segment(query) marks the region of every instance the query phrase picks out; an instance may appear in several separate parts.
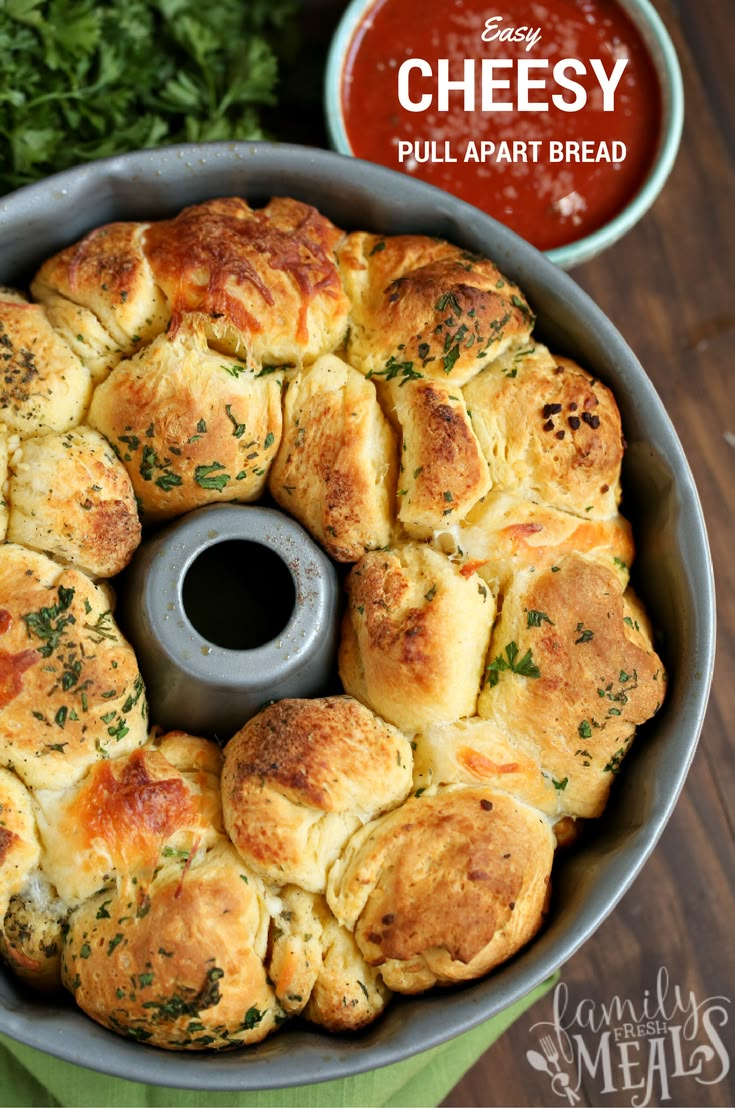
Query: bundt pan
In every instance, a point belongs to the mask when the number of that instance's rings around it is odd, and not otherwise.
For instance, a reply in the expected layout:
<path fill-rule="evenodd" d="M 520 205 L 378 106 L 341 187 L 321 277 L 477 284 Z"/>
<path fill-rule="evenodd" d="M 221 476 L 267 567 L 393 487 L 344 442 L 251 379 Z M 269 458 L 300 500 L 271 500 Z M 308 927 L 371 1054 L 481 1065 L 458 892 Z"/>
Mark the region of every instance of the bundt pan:
<path fill-rule="evenodd" d="M 410 232 L 434 235 L 489 256 L 521 286 L 538 317 L 537 336 L 559 353 L 574 357 L 612 388 L 620 408 L 628 447 L 624 464 L 624 513 L 633 521 L 638 551 L 633 577 L 660 635 L 656 645 L 669 673 L 669 691 L 662 711 L 642 730 L 604 814 L 578 846 L 562 855 L 555 866 L 552 906 L 548 924 L 529 947 L 484 979 L 470 985 L 414 998 L 396 998 L 383 1018 L 355 1038 L 335 1037 L 294 1025 L 262 1043 L 227 1054 L 172 1054 L 118 1037 L 92 1022 L 68 1000 L 41 999 L 0 968 L 0 1032 L 62 1059 L 140 1081 L 210 1091 L 269 1089 L 343 1077 L 401 1060 L 448 1039 L 497 1014 L 544 980 L 588 940 L 635 879 L 671 815 L 695 750 L 704 715 L 713 665 L 715 612 L 710 554 L 697 492 L 678 438 L 644 370 L 609 321 L 572 280 L 526 243 L 484 214 L 440 191 L 386 169 L 324 151 L 263 143 L 190 146 L 138 153 L 70 170 L 0 200 L 0 283 L 24 285 L 44 259 L 102 222 L 169 217 L 186 205 L 217 196 L 240 195 L 254 202 L 285 195 L 314 205 L 340 227 L 390 234 Z"/>

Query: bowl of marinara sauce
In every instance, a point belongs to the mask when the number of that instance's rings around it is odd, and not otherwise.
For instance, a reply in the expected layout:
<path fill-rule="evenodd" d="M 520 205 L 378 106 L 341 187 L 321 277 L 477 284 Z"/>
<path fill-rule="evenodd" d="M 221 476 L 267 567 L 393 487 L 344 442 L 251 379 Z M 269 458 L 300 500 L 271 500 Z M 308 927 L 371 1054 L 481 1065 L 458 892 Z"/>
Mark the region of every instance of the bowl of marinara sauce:
<path fill-rule="evenodd" d="M 337 151 L 382 164 L 440 187 L 495 217 L 566 269 L 586 261 L 614 243 L 634 225 L 655 201 L 675 161 L 683 122 L 682 80 L 676 53 L 664 25 L 649 0 L 496 0 L 490 5 L 484 0 L 351 0 L 330 44 L 324 97 L 330 141 Z"/>

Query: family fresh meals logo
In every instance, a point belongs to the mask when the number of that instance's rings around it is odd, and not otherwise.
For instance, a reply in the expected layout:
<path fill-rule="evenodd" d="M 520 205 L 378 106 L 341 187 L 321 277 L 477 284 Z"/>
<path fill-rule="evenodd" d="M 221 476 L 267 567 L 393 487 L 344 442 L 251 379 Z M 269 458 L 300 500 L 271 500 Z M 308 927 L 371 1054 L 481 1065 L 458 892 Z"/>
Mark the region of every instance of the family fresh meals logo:
<path fill-rule="evenodd" d="M 608 1004 L 583 999 L 573 1006 L 567 986 L 562 982 L 553 991 L 553 1020 L 534 1023 L 530 1030 L 536 1044 L 525 1052 L 527 1061 L 535 1069 L 548 1075 L 551 1093 L 562 1102 L 575 1106 L 583 1099 L 580 1089 L 593 1087 L 597 1093 L 613 1096 L 627 1093 L 634 1108 L 671 1100 L 677 1080 L 687 1077 L 706 1087 L 723 1081 L 730 1069 L 730 1059 L 723 1038 L 730 1015 L 731 999 L 720 995 L 702 999 L 672 983 L 664 966 L 658 972 L 654 990 L 646 989 L 640 1001 L 615 995 Z"/>

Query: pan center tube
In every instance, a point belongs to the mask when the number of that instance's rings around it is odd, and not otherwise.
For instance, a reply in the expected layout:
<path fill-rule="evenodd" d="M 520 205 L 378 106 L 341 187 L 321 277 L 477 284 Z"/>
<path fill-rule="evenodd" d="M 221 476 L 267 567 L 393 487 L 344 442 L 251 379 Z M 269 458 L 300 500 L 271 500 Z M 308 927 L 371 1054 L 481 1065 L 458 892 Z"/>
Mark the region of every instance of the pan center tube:
<path fill-rule="evenodd" d="M 121 622 L 135 649 L 147 691 L 152 724 L 226 740 L 270 700 L 315 695 L 334 690 L 334 671 L 338 639 L 339 591 L 334 565 L 297 522 L 276 510 L 259 506 L 221 505 L 195 510 L 143 541 L 126 573 L 121 592 Z"/>

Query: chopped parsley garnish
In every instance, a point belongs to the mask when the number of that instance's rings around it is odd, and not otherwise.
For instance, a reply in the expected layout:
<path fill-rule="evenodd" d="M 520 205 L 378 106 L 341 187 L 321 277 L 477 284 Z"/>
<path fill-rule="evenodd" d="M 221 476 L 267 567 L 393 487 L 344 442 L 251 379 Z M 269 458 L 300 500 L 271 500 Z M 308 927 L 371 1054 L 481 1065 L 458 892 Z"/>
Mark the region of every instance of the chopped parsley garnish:
<path fill-rule="evenodd" d="M 504 671 L 509 671 L 521 676 L 535 679 L 540 677 L 540 671 L 538 667 L 533 661 L 532 650 L 528 649 L 519 660 L 518 656 L 520 652 L 516 641 L 512 641 L 505 646 L 505 658 L 501 653 L 487 666 L 488 680 L 491 687 L 497 686 L 500 673 Z"/>
<path fill-rule="evenodd" d="M 246 430 L 246 424 L 238 422 L 232 412 L 232 406 L 228 403 L 225 407 L 226 413 L 233 426 L 232 435 L 238 439 L 242 437 Z"/>
<path fill-rule="evenodd" d="M 230 475 L 223 472 L 217 472 L 224 470 L 223 464 L 216 461 L 208 465 L 200 465 L 195 468 L 194 480 L 201 488 L 222 491 L 230 480 Z"/>
<path fill-rule="evenodd" d="M 545 612 L 535 609 L 525 609 L 527 616 L 527 628 L 541 627 L 542 622 L 547 622 L 554 627 L 554 623 Z"/>
<path fill-rule="evenodd" d="M 33 613 L 27 613 L 21 617 L 25 623 L 30 634 L 43 641 L 44 645 L 38 648 L 39 654 L 44 658 L 50 657 L 58 645 L 66 627 L 76 622 L 75 616 L 68 611 L 72 603 L 75 593 L 75 589 L 58 586 L 57 591 L 57 602 L 49 606 L 45 606 Z"/>
<path fill-rule="evenodd" d="M 412 361 L 398 361 L 392 354 L 385 364 L 385 368 L 381 370 L 371 370 L 366 375 L 367 380 L 373 377 L 383 377 L 387 382 L 401 376 L 400 386 L 402 386 L 409 380 L 422 379 L 424 375 L 419 372 L 414 370 Z"/>
<path fill-rule="evenodd" d="M 462 313 L 454 292 L 448 292 L 441 295 L 435 305 L 435 310 L 441 314 L 448 309 L 453 312 L 459 317 Z"/>

